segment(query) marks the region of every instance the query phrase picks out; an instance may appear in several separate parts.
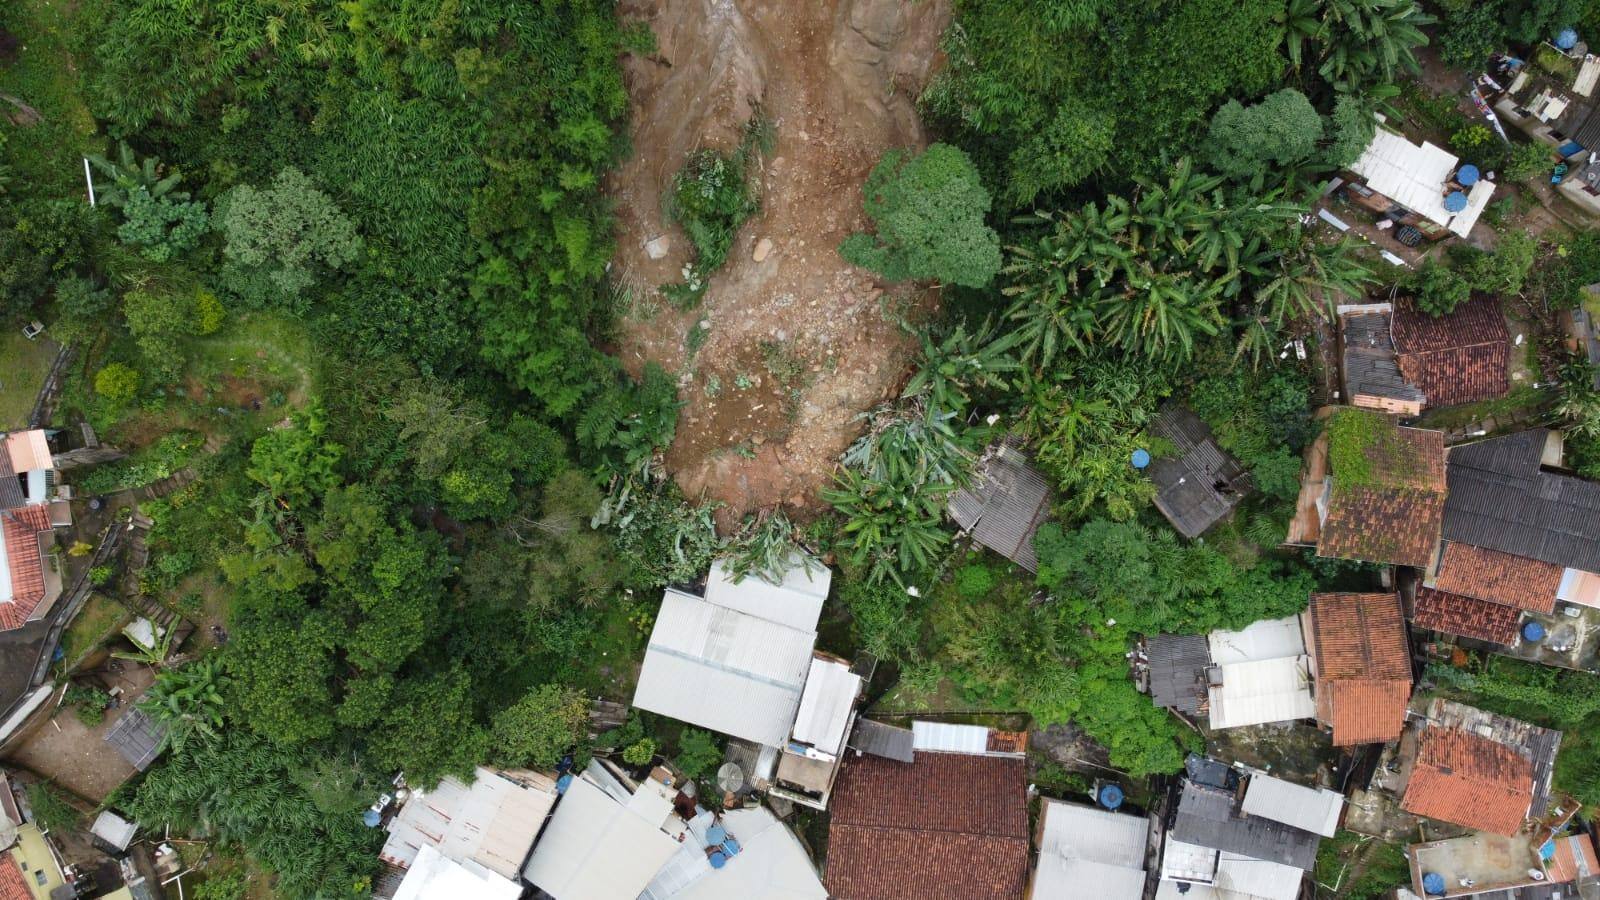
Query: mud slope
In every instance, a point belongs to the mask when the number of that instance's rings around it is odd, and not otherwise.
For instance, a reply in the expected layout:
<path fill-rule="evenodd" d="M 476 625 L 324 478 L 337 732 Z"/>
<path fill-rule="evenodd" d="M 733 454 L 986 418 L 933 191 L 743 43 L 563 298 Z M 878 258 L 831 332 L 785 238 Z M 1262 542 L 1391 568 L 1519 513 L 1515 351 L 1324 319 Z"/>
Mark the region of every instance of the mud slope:
<path fill-rule="evenodd" d="M 633 103 L 633 155 L 610 181 L 619 220 L 618 272 L 633 300 L 619 350 L 636 373 L 650 359 L 679 374 L 684 409 L 667 464 L 687 493 L 725 502 L 724 526 L 746 512 L 780 503 L 804 506 L 826 482 L 837 457 L 862 427 L 855 417 L 894 391 L 910 344 L 885 311 L 909 312 L 931 301 L 912 292 L 886 293 L 870 274 L 847 266 L 835 252 L 843 236 L 865 224 L 860 212 L 860 184 L 886 148 L 924 145 L 913 103 L 936 61 L 938 39 L 948 19 L 949 0 L 624 0 L 621 16 L 650 23 L 660 45 L 656 57 L 629 59 L 626 72 Z M 659 296 L 658 285 L 679 280 L 690 250 L 682 233 L 663 222 L 661 196 L 692 149 L 731 149 L 757 104 L 776 126 L 776 146 L 759 175 L 763 209 L 743 227 L 726 266 L 714 276 L 699 308 L 681 313 Z M 670 246 L 664 257 L 652 260 L 644 245 L 664 234 Z"/>

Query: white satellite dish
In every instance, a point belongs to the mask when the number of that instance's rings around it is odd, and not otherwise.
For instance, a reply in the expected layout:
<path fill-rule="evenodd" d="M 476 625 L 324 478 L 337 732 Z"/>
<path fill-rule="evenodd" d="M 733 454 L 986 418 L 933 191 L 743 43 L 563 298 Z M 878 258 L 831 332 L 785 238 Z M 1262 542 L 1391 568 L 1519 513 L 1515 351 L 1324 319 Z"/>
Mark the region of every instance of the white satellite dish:
<path fill-rule="evenodd" d="M 729 762 L 723 764 L 717 771 L 717 783 L 720 789 L 727 793 L 736 793 L 743 788 L 745 779 L 741 767 L 735 763 Z"/>

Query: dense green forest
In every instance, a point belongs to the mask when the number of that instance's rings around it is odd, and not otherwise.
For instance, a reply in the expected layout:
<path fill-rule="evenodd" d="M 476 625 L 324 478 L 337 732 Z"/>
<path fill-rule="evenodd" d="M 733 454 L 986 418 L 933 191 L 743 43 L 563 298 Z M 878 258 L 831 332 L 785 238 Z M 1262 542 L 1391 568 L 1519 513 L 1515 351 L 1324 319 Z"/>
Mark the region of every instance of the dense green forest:
<path fill-rule="evenodd" d="M 623 701 L 663 585 L 693 582 L 721 552 L 745 573 L 772 570 L 795 544 L 837 558 L 838 652 L 864 647 L 878 656 L 904 696 L 1028 712 L 1039 726 L 1075 720 L 1131 775 L 1175 771 L 1200 738 L 1135 690 L 1124 658 L 1137 634 L 1203 631 L 1297 612 L 1317 587 L 1376 585 L 1376 569 L 1280 550 L 1323 390 L 1287 342 L 1309 337 L 1340 296 L 1387 288 L 1397 277 L 1365 249 L 1302 225 L 1323 176 L 1354 159 L 1371 137 L 1375 111 L 1395 112 L 1430 31 L 1451 64 L 1475 64 L 1505 41 L 1531 41 L 1559 23 L 1600 23 L 1592 0 L 1419 4 L 1414 0 L 958 0 L 943 46 L 949 60 L 917 102 L 938 144 L 887 155 L 862 188 L 871 229 L 845 241 L 843 257 L 884 277 L 943 282 L 940 315 L 916 329 L 920 349 L 898 398 L 875 410 L 814 511 L 764 514 L 719 537 L 709 508 L 681 495 L 659 461 L 678 423 L 674 374 L 653 366 L 631 379 L 611 352 L 622 305 L 607 273 L 614 227 L 602 177 L 630 152 L 622 58 L 655 52 L 653 35 L 605 0 L 77 0 L 14 0 L 0 8 L 0 101 L 26 104 L 0 131 L 0 298 L 9 321 L 42 320 L 78 353 L 60 418 L 82 417 L 134 455 L 84 476 L 84 493 L 114 493 L 193 466 L 199 481 L 142 509 L 154 520 L 147 591 L 226 614 L 227 644 L 158 680 L 150 709 L 171 727 L 170 752 L 117 800 L 142 822 L 216 838 L 292 897 L 361 896 L 377 868 L 376 838 L 358 814 L 399 769 L 419 785 L 482 763 L 543 767 L 589 751 L 587 705 L 596 696 Z M 1232 520 L 1197 543 L 1181 540 L 1151 507 L 1152 484 L 1126 462 L 1166 400 L 1183 399 L 1249 469 L 1257 489 Z M 1038 578 L 954 542 L 944 503 L 1002 429 L 1027 439 L 1059 500 L 1037 542 Z M 1470 289 L 1512 289 L 1545 312 L 1572 308 L 1580 286 L 1600 279 L 1600 244 L 1590 235 L 1515 236 L 1406 282 L 1442 311 Z M 754 204 L 741 190 L 747 146 L 691 161 L 680 184 L 712 186 L 673 209 L 710 269 Z M 642 717 L 597 741 L 637 765 L 660 754 L 700 773 L 718 757 L 705 733 Z M 1569 684 L 1497 670 L 1453 675 L 1459 688 L 1512 700 L 1538 690 L 1553 723 L 1593 722 Z M 1589 473 L 1600 474 L 1600 404 L 1583 363 L 1571 362 L 1557 404 Z M 1585 743 L 1558 775 L 1590 803 L 1600 796 L 1594 751 Z M 85 204 L 82 156 L 91 159 L 98 205 Z"/>

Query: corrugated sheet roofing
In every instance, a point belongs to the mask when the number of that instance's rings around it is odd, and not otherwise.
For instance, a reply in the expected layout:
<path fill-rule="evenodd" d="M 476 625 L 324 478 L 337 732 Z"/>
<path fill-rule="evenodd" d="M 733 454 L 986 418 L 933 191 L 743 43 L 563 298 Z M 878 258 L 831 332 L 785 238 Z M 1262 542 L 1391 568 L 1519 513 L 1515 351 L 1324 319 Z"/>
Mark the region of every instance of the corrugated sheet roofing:
<path fill-rule="evenodd" d="M 1326 837 L 1334 836 L 1344 805 L 1344 797 L 1336 791 L 1301 786 L 1261 773 L 1250 775 L 1241 807 L 1242 813 L 1266 818 Z"/>
<path fill-rule="evenodd" d="M 1186 408 L 1169 402 L 1149 425 L 1151 433 L 1170 442 L 1175 448 L 1175 455 L 1158 457 L 1149 465 L 1147 473 L 1157 487 L 1156 506 L 1179 532 L 1192 539 L 1228 515 L 1248 490 L 1248 479 L 1242 466 L 1220 448 L 1206 424 Z"/>
<path fill-rule="evenodd" d="M 1157 707 L 1176 709 L 1190 715 L 1198 715 L 1204 707 L 1207 699 L 1205 672 L 1211 661 L 1207 638 L 1201 635 L 1181 635 L 1159 634 L 1148 638 L 1146 642 L 1151 699 Z"/>
<path fill-rule="evenodd" d="M 1180 797 L 1178 809 L 1170 830 L 1171 837 L 1179 841 L 1309 870 L 1314 866 L 1320 838 L 1317 834 L 1262 817 L 1236 815 L 1233 794 L 1186 781 Z"/>
<path fill-rule="evenodd" d="M 1380 126 L 1375 131 L 1373 140 L 1350 169 L 1365 180 L 1368 187 L 1461 236 L 1466 236 L 1494 192 L 1495 185 L 1485 179 L 1478 182 L 1468 194 L 1469 206 L 1460 213 L 1452 213 L 1445 209 L 1446 184 L 1454 173 L 1459 160 L 1456 156 L 1431 143 L 1413 144 L 1403 136 Z"/>
<path fill-rule="evenodd" d="M 1540 463 L 1548 433 L 1545 429 L 1535 429 L 1451 448 L 1448 459 L 1449 492 L 1444 507 L 1443 536 L 1447 539 L 1590 572 L 1600 572 L 1600 484 L 1563 474 L 1540 470 Z"/>
<path fill-rule="evenodd" d="M 656 618 L 632 705 L 718 732 L 770 746 L 780 746 L 788 739 L 812 656 L 815 632 L 803 631 L 668 589 Z"/>
<path fill-rule="evenodd" d="M 859 717 L 848 742 L 849 747 L 860 752 L 908 763 L 914 760 L 914 736 L 912 731 Z"/>
<path fill-rule="evenodd" d="M 983 754 L 987 752 L 990 729 L 983 726 L 942 723 L 917 720 L 912 723 L 914 751 L 925 751 L 973 754 Z"/>
<path fill-rule="evenodd" d="M 108 731 L 104 740 L 113 745 L 124 758 L 139 771 L 144 771 L 161 751 L 166 729 L 152 720 L 141 710 L 134 708 L 123 714 Z"/>
<path fill-rule="evenodd" d="M 828 897 L 807 851 L 791 830 L 764 807 L 730 809 L 723 813 L 720 823 L 728 835 L 739 842 L 740 852 L 727 860 L 721 869 L 712 868 L 706 856 L 708 827 L 716 821 L 709 812 L 700 814 L 689 825 L 689 834 L 680 849 L 657 873 L 638 900 L 824 900 Z"/>
<path fill-rule="evenodd" d="M 407 871 L 392 900 L 507 900 L 517 900 L 522 894 L 523 887 L 514 877 L 509 879 L 487 870 L 461 864 L 441 854 L 431 846 L 424 846 L 417 854 L 413 866 Z"/>
<path fill-rule="evenodd" d="M 1048 513 L 1051 486 L 1014 441 L 1008 440 L 991 447 L 977 468 L 972 485 L 955 491 L 951 496 L 948 511 L 961 529 L 970 533 L 972 539 L 1032 572 L 1037 570 L 1037 557 L 1032 544 L 1035 533 Z"/>
<path fill-rule="evenodd" d="M 751 574 L 737 581 L 732 578 L 723 559 L 714 560 L 709 573 L 704 598 L 707 602 L 776 622 L 801 631 L 815 631 L 831 582 L 831 569 L 807 555 L 798 552 L 791 555 L 789 565 L 779 583 L 773 583 L 759 575 Z"/>
<path fill-rule="evenodd" d="M 1310 658 L 1303 655 L 1229 664 L 1220 667 L 1222 684 L 1209 687 L 1209 723 L 1212 728 L 1219 729 L 1314 718 L 1317 710 L 1311 694 Z"/>
<path fill-rule="evenodd" d="M 1046 798 L 1042 804 L 1033 895 L 1041 900 L 1140 900 L 1146 880 L 1144 864 L 1150 822 L 1143 817 L 1110 812 L 1093 807 Z"/>
<path fill-rule="evenodd" d="M 550 779 L 528 772 L 519 782 L 480 765 L 470 785 L 448 776 L 434 789 L 412 797 L 388 823 L 388 836 L 379 855 L 389 864 L 409 867 L 423 847 L 435 847 L 446 859 L 461 863 L 470 861 L 509 879 L 516 879 L 535 838 L 556 801 L 555 785 Z"/>
<path fill-rule="evenodd" d="M 813 658 L 805 684 L 792 733 L 794 739 L 834 754 L 838 753 L 844 742 L 851 712 L 862 685 L 862 679 L 850 671 L 850 666 L 836 661 Z"/>
<path fill-rule="evenodd" d="M 1259 620 L 1238 631 L 1216 630 L 1207 637 L 1212 660 L 1215 664 L 1223 665 L 1305 655 L 1306 649 L 1298 617 L 1290 616 L 1279 619 Z"/>
<path fill-rule="evenodd" d="M 658 872 L 681 847 L 677 840 L 660 829 L 660 821 L 647 821 L 584 776 L 573 779 L 522 872 L 527 881 L 559 900 L 611 900 L 638 897 Z M 640 790 L 652 790 L 647 784 Z"/>

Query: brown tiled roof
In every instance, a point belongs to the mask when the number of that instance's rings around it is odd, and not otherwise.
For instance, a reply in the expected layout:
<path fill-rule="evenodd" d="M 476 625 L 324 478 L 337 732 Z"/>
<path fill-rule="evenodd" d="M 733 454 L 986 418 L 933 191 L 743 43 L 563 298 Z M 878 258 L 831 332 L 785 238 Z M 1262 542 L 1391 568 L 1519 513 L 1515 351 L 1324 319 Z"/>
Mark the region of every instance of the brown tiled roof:
<path fill-rule="evenodd" d="M 1398 595 L 1391 593 L 1332 593 L 1312 595 L 1309 614 L 1316 664 L 1316 695 L 1319 719 L 1332 727 L 1334 744 L 1340 746 L 1387 742 L 1400 736 L 1411 691 L 1411 662 L 1405 622 Z"/>
<path fill-rule="evenodd" d="M 1395 304 L 1392 326 L 1398 366 L 1407 380 L 1421 388 L 1430 407 L 1437 407 L 1477 401 L 1505 395 L 1509 389 L 1507 363 L 1510 335 L 1496 299 L 1479 293 L 1445 316 L 1435 318 L 1419 310 L 1412 298 L 1402 298 Z"/>
<path fill-rule="evenodd" d="M 48 506 L 35 505 L 0 512 L 0 520 L 10 577 L 12 596 L 9 602 L 0 601 L 0 630 L 10 630 L 23 626 L 45 597 L 46 590 L 39 536 L 52 530 Z"/>
<path fill-rule="evenodd" d="M 1422 731 L 1417 757 L 1401 804 L 1403 809 L 1414 814 L 1505 836 L 1516 835 L 1525 821 L 1533 796 L 1533 765 L 1526 757 L 1499 743 L 1459 729 L 1434 726 Z"/>
<path fill-rule="evenodd" d="M 1026 790 L 1026 763 L 1022 758 L 918 752 L 912 764 L 866 755 L 847 760 L 833 792 L 825 880 L 829 895 L 840 900 L 899 900 L 906 897 L 993 900 L 1022 897 L 1027 882 L 1030 844 Z"/>
<path fill-rule="evenodd" d="M 1392 488 L 1340 485 L 1336 477 L 1327 517 L 1322 523 L 1318 546 L 1320 556 L 1425 568 L 1432 563 L 1441 532 L 1444 504 L 1444 493 L 1410 488 Z"/>
<path fill-rule="evenodd" d="M 1562 566 L 1494 550 L 1451 541 L 1446 543 L 1435 582 L 1438 589 L 1545 614 L 1553 612 L 1564 571 Z"/>
<path fill-rule="evenodd" d="M 0 857 L 0 900 L 34 900 L 26 878 L 20 869 L 14 857 L 9 853 L 2 853 Z"/>
<path fill-rule="evenodd" d="M 1416 626 L 1439 632 L 1500 644 L 1510 644 L 1515 641 L 1521 611 L 1515 607 L 1425 587 L 1418 587 L 1413 621 Z"/>

